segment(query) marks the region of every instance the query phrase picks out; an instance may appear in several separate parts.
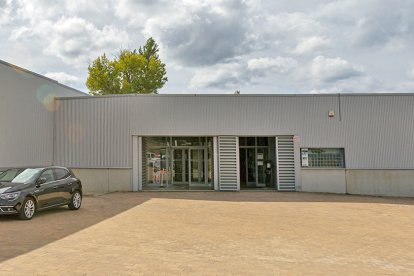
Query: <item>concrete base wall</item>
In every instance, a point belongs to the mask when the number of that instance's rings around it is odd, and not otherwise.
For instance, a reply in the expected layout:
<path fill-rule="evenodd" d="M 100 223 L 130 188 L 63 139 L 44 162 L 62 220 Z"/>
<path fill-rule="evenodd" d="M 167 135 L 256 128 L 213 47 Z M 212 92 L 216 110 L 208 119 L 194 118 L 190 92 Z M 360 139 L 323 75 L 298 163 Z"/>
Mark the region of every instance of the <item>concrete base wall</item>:
<path fill-rule="evenodd" d="M 301 191 L 310 192 L 335 193 L 346 193 L 345 169 L 301 169 Z"/>
<path fill-rule="evenodd" d="M 414 170 L 356 170 L 334 169 L 302 169 L 300 174 L 301 176 L 301 187 L 300 191 L 309 192 L 336 193 L 343 193 L 363 195 L 386 196 L 393 196 L 414 197 Z M 100 194 L 117 191 L 132 191 L 131 179 L 132 169 L 89 169 L 79 168 L 77 169 L 72 169 L 77 177 L 81 179 L 83 186 L 83 190 L 85 194 Z"/>
<path fill-rule="evenodd" d="M 414 197 L 414 170 L 347 170 L 346 175 L 347 193 L 352 194 L 372 195 L 381 196 L 393 196 Z"/>
<path fill-rule="evenodd" d="M 117 191 L 132 191 L 131 186 L 131 179 L 132 169 L 88 169 L 78 168 L 76 169 L 72 169 L 75 175 L 81 180 L 84 194 L 99 194 Z"/>

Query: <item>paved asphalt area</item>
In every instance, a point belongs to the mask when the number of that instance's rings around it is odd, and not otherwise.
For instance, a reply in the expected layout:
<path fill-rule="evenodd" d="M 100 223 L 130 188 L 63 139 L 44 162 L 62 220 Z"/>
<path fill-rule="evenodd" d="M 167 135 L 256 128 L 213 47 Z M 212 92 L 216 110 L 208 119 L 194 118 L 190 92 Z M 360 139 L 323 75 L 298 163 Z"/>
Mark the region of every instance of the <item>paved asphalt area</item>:
<path fill-rule="evenodd" d="M 158 275 L 175 274 L 220 275 L 331 274 L 414 275 L 414 199 L 299 193 L 257 192 L 144 192 L 140 193 L 116 193 L 86 198 L 80 211 L 71 211 L 64 207 L 39 213 L 30 221 L 19 221 L 12 217 L 0 217 L 0 275 L 115 275 Z"/>

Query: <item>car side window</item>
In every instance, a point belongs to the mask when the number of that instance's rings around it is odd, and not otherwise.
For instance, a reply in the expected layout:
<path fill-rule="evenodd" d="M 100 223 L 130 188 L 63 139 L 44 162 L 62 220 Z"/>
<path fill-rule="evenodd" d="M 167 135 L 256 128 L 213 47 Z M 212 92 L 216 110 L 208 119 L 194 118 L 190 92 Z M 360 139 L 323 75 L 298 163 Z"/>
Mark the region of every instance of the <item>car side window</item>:
<path fill-rule="evenodd" d="M 49 182 L 51 182 L 55 180 L 55 179 L 52 169 L 48 169 L 46 170 L 42 173 L 40 177 L 44 177 L 46 179 L 46 183 Z"/>
<path fill-rule="evenodd" d="M 54 169 L 55 174 L 56 178 L 56 180 L 59 180 L 67 178 L 69 176 L 69 172 L 65 169 L 63 169 L 57 168 L 59 169 Z"/>

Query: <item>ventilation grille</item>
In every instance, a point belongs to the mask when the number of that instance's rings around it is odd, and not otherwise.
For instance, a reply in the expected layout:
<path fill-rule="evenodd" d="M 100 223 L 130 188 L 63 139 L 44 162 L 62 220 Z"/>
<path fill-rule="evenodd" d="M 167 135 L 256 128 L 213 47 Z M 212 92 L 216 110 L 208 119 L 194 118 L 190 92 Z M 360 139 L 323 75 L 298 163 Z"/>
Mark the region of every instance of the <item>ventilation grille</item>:
<path fill-rule="evenodd" d="M 292 136 L 280 136 L 276 138 L 276 143 L 277 165 L 277 175 L 278 191 L 296 191 L 295 184 L 295 175 L 294 152 L 294 144 Z"/>
<path fill-rule="evenodd" d="M 239 166 L 238 138 L 239 137 L 227 136 L 222 136 L 218 138 L 219 162 L 219 189 L 225 191 L 234 191 L 239 189 L 239 174 L 238 170 Z"/>

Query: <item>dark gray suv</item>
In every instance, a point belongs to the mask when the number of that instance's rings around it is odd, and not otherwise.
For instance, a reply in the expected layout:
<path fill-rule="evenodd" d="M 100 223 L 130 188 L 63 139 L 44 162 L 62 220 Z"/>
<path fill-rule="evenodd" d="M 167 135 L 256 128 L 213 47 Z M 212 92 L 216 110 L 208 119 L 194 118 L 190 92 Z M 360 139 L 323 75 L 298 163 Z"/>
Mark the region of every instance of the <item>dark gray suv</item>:
<path fill-rule="evenodd" d="M 5 182 L 0 181 L 0 215 L 11 214 L 18 214 L 21 219 L 27 220 L 32 218 L 37 211 L 59 206 L 66 205 L 72 210 L 77 210 L 81 207 L 82 199 L 82 187 L 81 182 L 73 173 L 70 169 L 63 167 L 44 167 L 42 168 L 35 167 L 31 168 L 19 168 L 19 172 L 12 180 Z"/>

